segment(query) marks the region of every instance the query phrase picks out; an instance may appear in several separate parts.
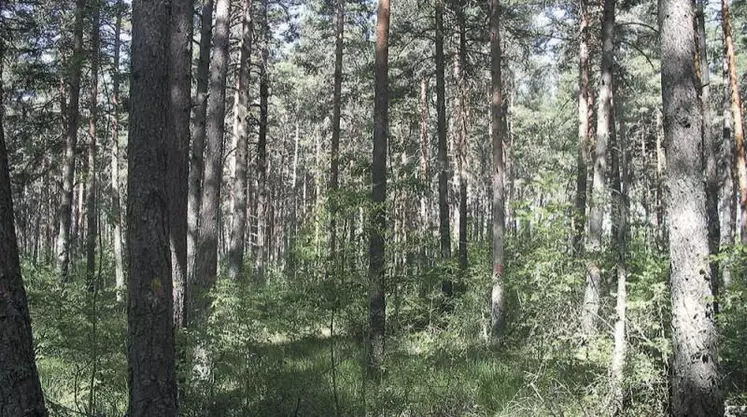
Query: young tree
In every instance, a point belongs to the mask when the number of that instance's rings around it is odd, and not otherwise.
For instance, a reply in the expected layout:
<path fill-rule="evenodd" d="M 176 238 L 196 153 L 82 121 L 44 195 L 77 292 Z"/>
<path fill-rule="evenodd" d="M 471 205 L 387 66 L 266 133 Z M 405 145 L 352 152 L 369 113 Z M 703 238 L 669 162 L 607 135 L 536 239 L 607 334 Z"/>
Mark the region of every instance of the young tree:
<path fill-rule="evenodd" d="M 4 40 L 0 37 L 0 318 L 0 395 L 0 416 L 17 416 L 46 417 L 47 413 L 36 366 L 29 309 L 21 272 L 15 227 L 8 155 L 5 141 L 3 124 L 4 110 L 2 77 L 5 46 Z M 5 0 L 0 0 L 0 11 L 5 11 Z"/>
<path fill-rule="evenodd" d="M 128 356 L 129 386 L 129 417 L 168 416 L 177 416 L 177 392 L 175 370 L 175 352 L 173 318 L 172 280 L 170 256 L 167 179 L 168 141 L 174 138 L 167 132 L 169 100 L 168 92 L 169 78 L 169 25 L 163 23 L 169 21 L 170 0 L 145 1 L 134 0 L 132 7 L 132 38 L 130 94 L 130 113 L 128 159 L 128 223 L 127 236 L 129 256 Z"/>
<path fill-rule="evenodd" d="M 238 80 L 238 86 L 234 124 L 234 139 L 236 143 L 236 150 L 231 201 L 232 215 L 232 224 L 228 257 L 228 276 L 235 281 L 243 275 L 244 245 L 246 231 L 247 193 L 247 170 L 249 150 L 248 145 L 249 123 L 249 90 L 253 31 L 252 8 L 252 0 L 245 0 L 244 5 L 242 24 L 242 34 Z"/>
<path fill-rule="evenodd" d="M 389 28 L 390 6 L 389 0 L 379 0 L 377 12 L 375 58 L 374 132 L 373 139 L 373 154 L 371 170 L 372 198 L 369 256 L 369 336 L 367 342 L 367 368 L 369 376 L 377 378 L 384 356 L 385 320 L 386 313 L 385 292 L 385 234 L 387 229 L 386 218 L 387 153 L 389 92 L 388 71 Z"/>
<path fill-rule="evenodd" d="M 724 408 L 718 371 L 718 357 L 716 351 L 717 336 L 708 262 L 708 243 L 705 192 L 702 173 L 704 166 L 700 148 L 702 124 L 697 95 L 699 84 L 693 59 L 696 55 L 693 4 L 688 0 L 664 0 L 659 3 L 658 15 L 661 51 L 661 75 L 666 153 L 668 164 L 666 206 L 669 228 L 670 275 L 673 337 L 672 392 L 671 413 L 675 417 L 723 416 Z"/>
<path fill-rule="evenodd" d="M 493 158 L 492 187 L 493 194 L 492 209 L 492 279 L 491 302 L 491 326 L 493 338 L 497 338 L 503 329 L 506 308 L 505 303 L 504 262 L 505 214 L 505 189 L 504 184 L 505 166 L 503 150 L 504 136 L 506 131 L 505 120 L 503 112 L 502 75 L 501 67 L 502 59 L 500 28 L 500 0 L 491 0 L 490 7 L 490 47 L 491 101 L 490 105 L 492 154 Z"/>
<path fill-rule="evenodd" d="M 171 11 L 169 39 L 169 76 L 168 145 L 168 177 L 170 240 L 174 305 L 174 324 L 178 327 L 185 325 L 185 301 L 187 281 L 187 221 L 188 199 L 188 157 L 190 137 L 191 87 L 191 69 L 193 18 L 192 0 L 171 0 Z"/>
<path fill-rule="evenodd" d="M 85 6 L 85 0 L 76 0 L 74 29 L 73 30 L 73 45 L 67 80 L 68 88 L 68 100 L 65 112 L 65 134 L 64 153 L 62 167 L 62 194 L 60 202 L 60 209 L 57 248 L 57 273 L 63 282 L 68 280 L 70 258 L 71 230 L 74 182 L 75 176 L 75 151 L 77 144 L 81 79 L 83 56 L 83 17 Z"/>

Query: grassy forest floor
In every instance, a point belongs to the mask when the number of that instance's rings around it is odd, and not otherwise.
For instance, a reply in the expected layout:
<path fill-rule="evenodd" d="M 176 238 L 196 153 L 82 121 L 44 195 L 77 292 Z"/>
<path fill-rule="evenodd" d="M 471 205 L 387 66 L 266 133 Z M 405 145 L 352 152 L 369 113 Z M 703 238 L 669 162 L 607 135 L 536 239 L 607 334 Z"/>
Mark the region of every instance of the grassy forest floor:
<path fill-rule="evenodd" d="M 597 337 L 585 344 L 578 337 L 578 315 L 585 265 L 546 246 L 526 242 L 514 247 L 509 267 L 509 329 L 499 345 L 487 344 L 484 333 L 489 277 L 477 268 L 463 275 L 462 291 L 446 312 L 438 284 L 445 271 L 433 269 L 411 276 L 393 276 L 389 286 L 387 354 L 382 382 L 377 391 L 363 377 L 365 306 L 365 275 L 349 271 L 336 280 L 324 281 L 320 273 L 298 274 L 292 280 L 279 274 L 262 286 L 252 282 L 218 281 L 210 324 L 204 328 L 177 332 L 178 351 L 187 352 L 198 340 L 207 344 L 213 363 L 210 379 L 202 380 L 191 372 L 192 364 L 183 360 L 178 366 L 181 414 L 188 416 L 360 416 L 372 407 L 389 416 L 604 416 L 609 409 L 609 364 L 612 347 L 610 323 L 615 294 L 606 292 Z M 94 294 L 86 292 L 82 279 L 60 291 L 51 271 L 26 263 L 25 268 L 40 374 L 52 416 L 104 415 L 108 417 L 125 416 L 127 403 L 126 310 L 110 287 Z M 630 266 L 628 341 L 625 388 L 627 416 L 666 416 L 669 344 L 665 258 L 638 248 Z M 744 400 L 744 308 L 735 309 L 743 293 L 735 289 L 731 304 L 725 304 L 722 351 L 728 397 L 733 404 Z M 475 265 L 488 264 L 488 251 L 473 255 Z"/>

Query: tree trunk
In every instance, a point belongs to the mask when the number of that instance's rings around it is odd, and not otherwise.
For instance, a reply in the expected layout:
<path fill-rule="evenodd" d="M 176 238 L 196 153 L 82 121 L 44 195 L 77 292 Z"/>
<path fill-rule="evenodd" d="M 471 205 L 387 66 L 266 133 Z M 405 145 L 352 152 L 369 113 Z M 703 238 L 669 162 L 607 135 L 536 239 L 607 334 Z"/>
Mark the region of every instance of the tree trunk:
<path fill-rule="evenodd" d="M 3 338 L 0 342 L 0 402 L 3 416 L 17 416 L 46 417 L 47 413 L 36 365 L 30 315 L 21 273 L 14 219 L 9 161 L 4 135 L 4 129 L 2 123 L 4 115 L 3 88 L 2 78 L 5 47 L 4 40 L 0 38 L 0 287 L 3 301 L 0 305 L 0 334 Z M 5 0 L 0 0 L 0 11 L 5 11 Z"/>
<path fill-rule="evenodd" d="M 93 0 L 91 6 L 91 14 L 92 18 L 90 60 L 91 93 L 89 108 L 90 113 L 89 122 L 88 171 L 86 210 L 87 233 L 86 238 L 86 281 L 88 290 L 93 292 L 94 286 L 98 284 L 95 280 L 97 230 L 97 167 L 96 163 L 97 145 L 97 131 L 99 83 L 98 85 L 100 45 L 100 5 L 99 0 Z"/>
<path fill-rule="evenodd" d="M 123 0 L 117 0 L 116 6 L 116 17 L 114 39 L 114 48 L 111 103 L 112 108 L 111 133 L 112 137 L 111 160 L 111 177 L 113 228 L 113 246 L 115 266 L 115 282 L 116 298 L 119 303 L 124 302 L 124 295 L 125 285 L 121 227 L 122 223 L 122 218 L 119 169 L 119 106 L 120 74 L 119 70 L 120 60 L 122 17 L 125 8 Z"/>
<path fill-rule="evenodd" d="M 189 295 L 195 298 L 195 315 L 196 323 L 200 323 L 210 315 L 210 302 L 207 294 L 213 287 L 217 279 L 218 243 L 220 224 L 220 201 L 223 164 L 223 150 L 226 86 L 229 58 L 230 14 L 230 0 L 218 0 L 216 4 L 216 23 L 213 41 L 214 47 L 211 63 L 205 135 L 204 173 L 200 206 L 199 246 L 197 256 L 195 284 L 194 292 Z"/>
<path fill-rule="evenodd" d="M 505 209 L 505 190 L 504 183 L 505 167 L 503 151 L 504 136 L 506 131 L 503 112 L 502 73 L 501 69 L 502 59 L 500 28 L 500 0 L 491 0 L 490 7 L 490 39 L 491 105 L 490 109 L 491 125 L 490 133 L 492 145 L 493 166 L 492 179 L 492 278 L 491 303 L 491 329 L 493 338 L 497 339 L 503 330 L 506 309 L 505 302 L 504 263 Z"/>
<path fill-rule="evenodd" d="M 695 42 L 693 6 L 690 0 L 664 0 L 659 3 L 659 22 L 662 57 L 661 79 L 663 100 L 666 153 L 669 164 L 666 178 L 667 192 L 666 212 L 669 224 L 670 278 L 672 310 L 673 348 L 671 413 L 676 417 L 720 416 L 724 414 L 723 397 L 720 389 L 716 349 L 717 337 L 708 263 L 708 242 L 705 192 L 702 173 L 704 166 L 700 150 L 701 134 L 701 117 L 697 103 L 698 81 L 694 66 Z"/>
<path fill-rule="evenodd" d="M 341 115 L 341 89 L 342 83 L 344 30 L 345 12 L 345 0 L 337 0 L 336 31 L 333 105 L 332 128 L 330 159 L 330 174 L 328 191 L 330 224 L 329 225 L 329 246 L 330 250 L 329 257 L 330 261 L 327 267 L 336 272 L 337 258 L 337 222 L 338 202 L 339 196 L 337 195 L 339 184 L 339 150 Z"/>
<path fill-rule="evenodd" d="M 458 83 L 457 114 L 456 120 L 457 126 L 457 156 L 459 192 L 459 231 L 458 235 L 459 245 L 459 267 L 462 272 L 466 271 L 468 264 L 467 237 L 467 180 L 466 176 L 468 136 L 468 102 L 465 71 L 467 54 L 466 37 L 466 28 L 463 4 L 459 3 L 456 13 L 459 36 L 459 49 L 455 62 L 455 77 Z"/>
<path fill-rule="evenodd" d="M 73 47 L 71 59 L 69 77 L 67 81 L 69 98 L 65 112 L 65 121 L 66 125 L 64 151 L 62 167 L 62 195 L 60 203 L 60 214 L 57 245 L 57 273 L 62 282 L 66 282 L 69 278 L 72 209 L 75 172 L 75 151 L 77 144 L 77 135 L 79 119 L 79 106 L 83 52 L 83 16 L 85 5 L 85 0 L 76 0 L 75 19 L 73 34 Z"/>
<path fill-rule="evenodd" d="M 249 133 L 249 96 L 252 42 L 253 32 L 252 9 L 252 0 L 245 0 L 242 27 L 242 39 L 239 68 L 237 99 L 234 123 L 234 136 L 236 144 L 231 207 L 232 213 L 232 226 L 230 236 L 230 246 L 228 256 L 228 273 L 230 279 L 237 280 L 243 276 L 244 246 L 246 228 L 247 198 L 248 137 Z"/>
<path fill-rule="evenodd" d="M 385 291 L 385 240 L 386 226 L 387 144 L 389 124 L 388 116 L 389 94 L 388 71 L 389 28 L 390 0 L 379 0 L 378 4 L 376 30 L 374 122 L 373 155 L 371 168 L 372 204 L 369 255 L 369 335 L 367 343 L 367 368 L 369 377 L 378 379 L 384 355 L 385 321 L 386 312 Z"/>
<path fill-rule="evenodd" d="M 728 76 L 731 96 L 730 100 L 734 139 L 736 154 L 736 170 L 739 190 L 740 212 L 741 214 L 739 228 L 742 243 L 747 245 L 747 167 L 745 158 L 744 139 L 744 134 L 741 104 L 736 68 L 736 58 L 731 28 L 730 15 L 728 0 L 721 0 L 723 24 L 724 48 L 724 54 L 727 60 Z"/>
<path fill-rule="evenodd" d="M 172 278 L 170 262 L 167 179 L 167 127 L 168 89 L 169 26 L 163 23 L 169 21 L 169 2 L 134 0 L 132 15 L 132 38 L 130 96 L 132 105 L 130 111 L 128 158 L 128 187 L 129 193 L 127 237 L 129 256 L 128 358 L 129 390 L 129 417 L 169 416 L 177 416 L 177 392 L 175 372 L 175 348 L 173 322 Z"/>
<path fill-rule="evenodd" d="M 607 0 L 604 7 L 602 27 L 602 47 L 601 80 L 597 117 L 596 142 L 594 148 L 594 158 L 592 192 L 590 203 L 589 230 L 588 240 L 591 256 L 588 265 L 581 322 L 581 329 L 584 337 L 590 337 L 595 331 L 600 303 L 601 272 L 598 260 L 602 257 L 602 228 L 604 212 L 607 206 L 605 202 L 607 165 L 606 158 L 608 143 L 615 143 L 615 126 L 613 106 L 614 82 L 613 75 L 614 55 L 615 5 L 613 0 Z"/>
<path fill-rule="evenodd" d="M 731 140 L 732 126 L 730 99 L 731 97 L 729 83 L 725 81 L 724 86 L 723 109 L 723 120 L 722 141 L 720 145 L 720 158 L 719 162 L 720 182 L 720 207 L 721 227 L 720 246 L 734 245 L 736 218 L 736 207 L 734 175 L 735 162 L 733 141 Z M 729 289 L 732 280 L 731 259 L 727 259 L 721 270 L 724 289 Z M 724 63 L 724 80 L 728 80 L 728 65 L 725 58 Z"/>
<path fill-rule="evenodd" d="M 445 97 L 445 74 L 443 5 L 443 0 L 436 0 L 435 11 L 435 54 L 436 76 L 436 98 L 439 172 L 438 180 L 439 212 L 440 257 L 442 262 L 447 262 L 451 257 L 451 247 L 448 191 L 448 152 Z M 453 293 L 453 282 L 448 278 L 442 281 L 442 291 L 449 298 Z"/>
<path fill-rule="evenodd" d="M 172 0 L 169 42 L 169 100 L 168 123 L 168 183 L 170 239 L 174 307 L 174 326 L 179 327 L 185 326 L 185 302 L 187 282 L 187 239 L 189 148 L 190 137 L 191 87 L 191 66 L 193 23 L 193 8 L 191 0 Z"/>
<path fill-rule="evenodd" d="M 428 260 L 427 255 L 427 248 L 430 237 L 430 221 L 427 197 L 431 195 L 429 171 L 429 134 L 428 129 L 429 121 L 428 98 L 428 81 L 425 76 L 421 76 L 420 85 L 419 110 L 420 116 L 420 140 L 421 144 L 420 165 L 420 185 L 426 190 L 421 192 L 420 201 L 420 229 L 421 233 L 420 254 L 420 267 L 423 272 L 426 269 Z M 421 289 L 425 290 L 424 285 Z"/>
<path fill-rule="evenodd" d="M 266 146 L 267 142 L 268 120 L 269 82 L 268 75 L 269 45 L 268 4 L 268 0 L 261 0 L 261 24 L 262 28 L 260 71 L 260 111 L 259 130 L 257 150 L 257 191 L 256 212 L 257 231 L 256 254 L 256 273 L 258 282 L 263 283 L 265 279 L 265 268 L 268 249 L 265 244 L 267 208 L 267 151 Z"/>
<path fill-rule="evenodd" d="M 200 40 L 200 49 L 196 73 L 196 96 L 195 111 L 192 129 L 192 140 L 190 152 L 190 165 L 188 177 L 188 212 L 187 219 L 188 223 L 187 246 L 187 273 L 188 289 L 186 302 L 190 305 L 193 287 L 197 285 L 196 269 L 197 265 L 197 255 L 200 236 L 200 214 L 202 191 L 202 177 L 203 173 L 208 91 L 213 12 L 213 0 L 204 0 L 202 10 Z"/>
<path fill-rule="evenodd" d="M 579 115 L 577 167 L 575 204 L 574 229 L 573 245 L 575 253 L 580 254 L 583 250 L 583 238 L 586 221 L 586 213 L 588 178 L 588 168 L 591 146 L 591 139 L 589 135 L 590 116 L 589 111 L 590 74 L 589 51 L 590 32 L 586 0 L 579 0 L 581 8 L 580 17 L 579 73 L 578 111 Z"/>

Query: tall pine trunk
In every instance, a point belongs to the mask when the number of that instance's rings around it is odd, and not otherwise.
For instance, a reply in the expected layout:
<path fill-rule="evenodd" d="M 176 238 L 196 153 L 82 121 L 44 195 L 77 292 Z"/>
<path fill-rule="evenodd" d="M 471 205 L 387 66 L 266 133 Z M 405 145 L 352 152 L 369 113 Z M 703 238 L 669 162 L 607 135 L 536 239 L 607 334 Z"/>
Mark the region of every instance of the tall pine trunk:
<path fill-rule="evenodd" d="M 232 198 L 231 202 L 232 224 L 230 235 L 230 245 L 228 255 L 228 277 L 235 280 L 243 276 L 244 251 L 247 217 L 247 177 L 249 121 L 249 96 L 252 42 L 253 32 L 252 9 L 252 0 L 245 0 L 242 25 L 242 41 L 240 55 L 237 98 L 234 123 L 234 139 L 236 143 L 236 150 L 233 177 Z"/>
<path fill-rule="evenodd" d="M 185 326 L 185 300 L 187 283 L 188 185 L 191 99 L 191 65 L 193 22 L 192 0 L 171 0 L 171 15 L 169 41 L 169 106 L 168 115 L 168 178 L 170 239 L 174 308 L 174 324 L 178 327 Z"/>
<path fill-rule="evenodd" d="M 492 175 L 492 280 L 491 299 L 491 330 L 493 338 L 497 339 L 503 330 L 506 308 L 504 274 L 505 205 L 505 188 L 504 184 L 505 166 L 503 146 L 506 129 L 503 111 L 502 76 L 502 56 L 500 30 L 500 0 L 491 0 L 490 7 L 490 44 L 491 102 L 490 110 L 491 124 L 490 134 L 492 145 L 493 166 Z"/>
<path fill-rule="evenodd" d="M 387 152 L 387 144 L 389 124 L 388 116 L 389 96 L 388 66 L 389 30 L 390 4 L 389 0 L 379 0 L 377 13 L 375 59 L 375 85 L 373 151 L 371 171 L 372 201 L 369 254 L 369 333 L 367 343 L 367 368 L 369 377 L 378 378 L 384 357 L 385 320 L 386 314 L 385 289 L 385 234 L 387 230 L 386 218 Z"/>
<path fill-rule="evenodd" d="M 79 118 L 79 108 L 83 54 L 83 17 L 85 6 L 85 0 L 76 0 L 75 19 L 73 33 L 73 46 L 67 81 L 68 93 L 68 100 L 65 112 L 65 134 L 64 151 L 62 167 L 62 194 L 60 204 L 60 211 L 57 244 L 56 242 L 57 262 L 57 272 L 60 279 L 64 282 L 68 280 L 71 249 L 71 229 L 73 206 L 73 198 L 77 139 Z"/>
<path fill-rule="evenodd" d="M 330 251 L 329 255 L 330 261 L 328 267 L 336 271 L 337 259 L 337 217 L 339 196 L 337 194 L 339 186 L 339 151 L 341 116 L 341 92 L 342 82 L 344 34 L 345 10 L 345 0 L 337 0 L 336 23 L 336 34 L 334 80 L 333 104 L 332 131 L 330 157 L 330 173 L 328 190 L 329 206 L 329 216 L 330 220 L 329 229 L 329 247 Z"/>
<path fill-rule="evenodd" d="M 259 130 L 257 150 L 257 196 L 255 204 L 257 229 L 255 258 L 257 280 L 262 284 L 265 280 L 265 272 L 268 248 L 266 243 L 267 209 L 268 202 L 267 193 L 267 146 L 269 91 L 269 77 L 268 73 L 269 47 L 268 0 L 261 0 L 261 19 L 260 84 L 259 88 L 260 98 L 260 109 Z"/>
<path fill-rule="evenodd" d="M 459 246 L 459 268 L 463 273 L 468 266 L 467 233 L 467 173 L 468 121 L 468 95 L 466 83 L 466 61 L 467 57 L 465 12 L 463 3 L 458 2 L 456 11 L 459 36 L 459 48 L 455 62 L 455 76 L 458 86 L 456 129 L 457 141 L 457 163 L 459 191 L 459 230 L 458 234 Z"/>
<path fill-rule="evenodd" d="M 87 182 L 86 219 L 87 228 L 86 241 L 86 279 L 88 290 L 93 291 L 96 284 L 95 280 L 97 229 L 97 166 L 96 162 L 97 146 L 97 133 L 99 82 L 98 84 L 100 45 L 100 0 L 93 0 L 91 7 L 91 39 L 90 60 L 91 66 L 90 70 L 91 86 L 89 110 L 90 114 L 89 119 L 88 174 Z"/>
<path fill-rule="evenodd" d="M 448 262 L 451 257 L 451 246 L 448 192 L 448 181 L 449 173 L 447 132 L 445 94 L 445 70 L 444 41 L 443 0 L 436 0 L 435 11 L 435 55 L 436 77 L 436 101 L 437 119 L 438 153 L 437 157 L 439 166 L 438 183 L 438 192 L 440 251 L 441 262 Z M 453 292 L 453 282 L 447 278 L 442 281 L 442 291 L 447 296 L 451 296 Z"/>
<path fill-rule="evenodd" d="M 716 351 L 717 335 L 710 279 L 705 187 L 703 181 L 703 157 L 700 151 L 702 122 L 697 99 L 699 84 L 693 60 L 696 55 L 693 7 L 691 0 L 662 0 L 659 4 L 659 22 L 662 59 L 661 75 L 666 153 L 668 163 L 666 181 L 666 211 L 669 227 L 670 277 L 672 312 L 673 348 L 671 414 L 675 417 L 721 416 L 724 412 L 723 399 L 719 384 L 718 359 Z"/>
<path fill-rule="evenodd" d="M 124 302 L 124 293 L 125 285 L 122 241 L 122 216 L 120 186 L 119 161 L 119 111 L 120 73 L 119 69 L 120 61 L 122 18 L 124 11 L 124 5 L 123 0 L 117 0 L 116 6 L 116 16 L 114 38 L 114 49 L 112 83 L 111 104 L 112 108 L 111 133 L 112 146 L 111 151 L 111 177 L 113 228 L 113 246 L 115 266 L 115 280 L 116 298 L 118 302 Z"/>
<path fill-rule="evenodd" d="M 21 272 L 14 218 L 8 154 L 5 141 L 3 124 L 4 112 L 4 93 L 2 79 L 5 48 L 4 40 L 0 37 L 0 288 L 2 288 L 3 301 L 0 305 L 0 333 L 2 340 L 0 347 L 0 400 L 2 416 L 23 416 L 46 417 L 47 413 L 36 365 L 30 315 Z M 0 0 L 0 12 L 5 12 L 5 0 Z"/>
<path fill-rule="evenodd" d="M 132 104 L 130 110 L 128 161 L 128 222 L 127 237 L 129 256 L 128 356 L 129 398 L 128 417 L 148 417 L 152 416 L 177 417 L 177 393 L 175 369 L 175 347 L 173 322 L 172 278 L 170 263 L 167 178 L 168 143 L 167 114 L 169 103 L 168 89 L 169 25 L 169 2 L 164 0 L 156 1 L 133 0 L 130 99 Z"/>

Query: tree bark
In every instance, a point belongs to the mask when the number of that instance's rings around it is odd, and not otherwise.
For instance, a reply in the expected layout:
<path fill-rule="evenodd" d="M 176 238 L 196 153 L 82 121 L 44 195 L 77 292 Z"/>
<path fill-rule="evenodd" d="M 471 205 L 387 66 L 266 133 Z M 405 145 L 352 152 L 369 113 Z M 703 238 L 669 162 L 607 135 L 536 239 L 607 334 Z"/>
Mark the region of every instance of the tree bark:
<path fill-rule="evenodd" d="M 167 178 L 168 174 L 167 111 L 169 103 L 168 89 L 169 25 L 169 0 L 156 1 L 134 0 L 132 15 L 132 38 L 130 96 L 132 105 L 130 111 L 128 159 L 128 187 L 130 200 L 128 205 L 129 297 L 128 317 L 129 417 L 169 416 L 177 416 L 177 392 L 175 372 L 175 351 L 173 322 L 172 278 L 170 261 Z"/>
<path fill-rule="evenodd" d="M 731 111 L 733 128 L 733 132 L 736 154 L 736 170 L 739 190 L 740 212 L 741 214 L 739 227 L 742 243 L 747 245 L 747 167 L 745 158 L 744 139 L 744 132 L 739 88 L 736 69 L 736 56 L 732 33 L 728 0 L 721 0 L 722 9 L 724 45 L 724 54 L 727 61 L 728 75 L 731 97 Z"/>
<path fill-rule="evenodd" d="M 435 11 L 435 53 L 436 75 L 436 102 L 437 118 L 438 152 L 439 173 L 438 178 L 439 212 L 440 256 L 442 262 L 447 262 L 451 257 L 450 219 L 448 195 L 448 151 L 445 96 L 445 73 L 443 11 L 443 0 L 436 0 Z M 442 281 L 442 291 L 449 298 L 453 293 L 453 282 L 448 278 Z"/>
<path fill-rule="evenodd" d="M 586 222 L 586 213 L 588 178 L 588 166 L 590 157 L 591 143 L 589 124 L 590 124 L 589 104 L 590 78 L 589 48 L 590 32 L 586 0 L 579 0 L 580 7 L 579 76 L 578 109 L 579 114 L 577 168 L 574 225 L 574 235 L 573 240 L 574 252 L 580 254 L 583 250 L 583 239 Z"/>
<path fill-rule="evenodd" d="M 455 62 L 455 77 L 458 83 L 457 114 L 456 120 L 457 126 L 457 156 L 459 192 L 459 231 L 458 235 L 459 245 L 459 267 L 462 272 L 466 271 L 468 265 L 467 234 L 467 178 L 466 169 L 467 165 L 468 127 L 468 102 L 465 71 L 467 54 L 466 37 L 466 27 L 463 4 L 458 1 L 457 22 L 459 37 L 459 48 Z"/>
<path fill-rule="evenodd" d="M 615 126 L 613 106 L 614 94 L 614 80 L 613 76 L 614 54 L 615 6 L 614 1 L 606 0 L 604 6 L 602 28 L 602 47 L 601 82 L 598 105 L 597 118 L 596 140 L 594 148 L 594 157 L 592 191 L 590 202 L 589 229 L 588 241 L 591 258 L 588 263 L 581 321 L 581 326 L 583 337 L 589 337 L 595 332 L 600 302 L 601 270 L 598 262 L 602 255 L 602 228 L 604 212 L 607 206 L 605 202 L 607 165 L 606 159 L 608 144 L 615 142 Z"/>
<path fill-rule="evenodd" d="M 502 61 L 502 56 L 500 30 L 500 0 L 491 0 L 490 7 L 490 41 L 491 105 L 490 109 L 491 125 L 490 133 L 492 145 L 493 166 L 492 179 L 492 284 L 491 297 L 491 327 L 493 339 L 497 339 L 503 330 L 506 309 L 505 302 L 504 263 L 505 215 L 505 189 L 504 185 L 505 167 L 503 150 L 504 138 L 506 130 L 503 112 L 502 77 L 501 65 Z"/>
<path fill-rule="evenodd" d="M 199 245 L 198 249 L 194 292 L 189 296 L 194 296 L 195 302 L 194 310 L 196 323 L 200 323 L 210 315 L 210 302 L 207 294 L 213 287 L 217 279 L 218 245 L 220 222 L 220 202 L 222 174 L 226 84 L 229 60 L 230 10 L 230 0 L 218 0 L 216 4 L 216 25 L 213 40 L 214 48 L 211 63 L 206 125 L 204 164 L 204 173 L 200 205 Z"/>
<path fill-rule="evenodd" d="M 111 177 L 113 228 L 113 246 L 115 266 L 115 289 L 117 302 L 124 302 L 124 294 L 125 286 L 122 242 L 122 218 L 119 169 L 119 107 L 120 73 L 119 68 L 120 60 L 122 17 L 124 10 L 123 0 L 117 0 L 116 6 L 116 17 L 114 37 L 114 48 L 111 101 L 112 110 L 111 131 L 112 138 L 111 159 Z"/>
<path fill-rule="evenodd" d="M 664 127 L 668 170 L 666 178 L 667 192 L 666 212 L 669 224 L 670 278 L 672 310 L 673 348 L 671 413 L 676 417 L 721 416 L 724 412 L 723 398 L 720 388 L 716 348 L 717 338 L 710 278 L 705 189 L 702 176 L 704 165 L 700 150 L 702 122 L 697 100 L 697 91 L 700 87 L 694 64 L 695 51 L 694 10 L 691 0 L 664 0 L 659 3 L 659 22 L 662 57 L 661 78 L 664 114 Z"/>
<path fill-rule="evenodd" d="M 259 91 L 260 95 L 260 111 L 259 130 L 257 150 L 257 189 L 256 214 L 257 229 L 256 256 L 256 274 L 258 282 L 263 283 L 265 279 L 265 270 L 268 248 L 266 242 L 267 207 L 268 203 L 267 194 L 267 151 L 266 147 L 267 141 L 268 123 L 269 79 L 268 75 L 269 45 L 268 4 L 268 0 L 261 0 L 261 20 L 262 32 L 261 36 L 260 85 Z"/>
<path fill-rule="evenodd" d="M 202 182 L 206 127 L 208 89 L 210 70 L 210 56 L 212 32 L 213 8 L 213 0 L 204 0 L 202 10 L 200 40 L 200 49 L 196 73 L 196 96 L 195 111 L 192 129 L 192 140 L 190 152 L 190 165 L 188 177 L 188 211 L 187 220 L 188 224 L 187 245 L 187 278 L 188 284 L 186 304 L 191 304 L 192 291 L 197 284 L 196 268 L 197 264 L 197 255 L 200 238 L 200 215 L 202 191 Z"/>
<path fill-rule="evenodd" d="M 734 149 L 732 138 L 731 99 L 729 82 L 724 82 L 723 109 L 723 119 L 722 140 L 720 146 L 719 170 L 720 174 L 720 191 L 719 189 L 721 227 L 720 246 L 725 247 L 734 244 L 736 220 L 736 209 L 734 171 L 735 166 Z M 731 259 L 727 259 L 721 270 L 724 289 L 729 289 L 732 280 Z M 728 81 L 728 62 L 724 59 L 723 71 L 724 75 L 723 79 Z"/>
<path fill-rule="evenodd" d="M 97 208 L 97 166 L 96 162 L 97 146 L 97 131 L 99 83 L 98 85 L 100 45 L 100 5 L 99 0 L 93 0 L 91 6 L 91 38 L 90 61 L 91 92 L 89 108 L 90 113 L 89 121 L 88 170 L 87 182 L 86 219 L 87 228 L 86 241 L 86 282 L 89 291 L 93 291 L 95 285 L 99 285 L 95 281 L 97 228 L 98 213 Z"/>
<path fill-rule="evenodd" d="M 336 23 L 336 35 L 334 81 L 333 104 L 332 127 L 331 147 L 330 156 L 330 173 L 328 190 L 329 206 L 329 215 L 330 221 L 329 228 L 329 248 L 330 248 L 328 269 L 336 270 L 337 248 L 337 220 L 338 202 L 339 196 L 337 196 L 339 185 L 339 151 L 341 116 L 341 95 L 343 63 L 343 53 L 345 10 L 345 0 L 337 0 Z"/>
<path fill-rule="evenodd" d="M 246 231 L 247 195 L 248 136 L 249 132 L 249 97 L 252 43 L 253 32 L 252 9 L 252 0 L 245 0 L 243 13 L 242 30 L 242 40 L 239 66 L 237 100 L 234 123 L 234 136 L 236 144 L 231 206 L 232 214 L 232 227 L 230 237 L 230 246 L 228 256 L 228 273 L 230 279 L 237 280 L 243 276 L 244 251 L 244 244 Z"/>
<path fill-rule="evenodd" d="M 73 33 L 73 47 L 67 82 L 68 86 L 68 101 L 65 113 L 65 138 L 62 168 L 62 195 L 60 203 L 60 213 L 57 245 L 56 243 L 57 261 L 57 273 L 62 282 L 66 282 L 69 278 L 69 273 L 73 195 L 75 172 L 75 151 L 77 144 L 77 138 L 79 118 L 79 107 L 83 53 L 83 16 L 85 5 L 85 0 L 76 0 L 75 19 Z"/>
<path fill-rule="evenodd" d="M 386 312 L 385 291 L 385 239 L 386 227 L 387 144 L 389 124 L 388 115 L 389 97 L 388 64 L 390 0 L 379 0 L 377 12 L 375 57 L 375 84 L 373 153 L 371 170 L 372 202 L 369 254 L 369 336 L 367 342 L 367 369 L 369 377 L 378 379 L 384 355 L 385 321 Z"/>
<path fill-rule="evenodd" d="M 185 325 L 185 302 L 187 283 L 187 239 L 189 148 L 190 137 L 191 87 L 191 66 L 193 23 L 193 8 L 191 0 L 171 0 L 171 13 L 169 43 L 169 80 L 168 143 L 168 177 L 170 240 L 174 309 L 174 327 L 181 327 Z"/>
<path fill-rule="evenodd" d="M 14 218 L 9 161 L 2 122 L 4 117 L 4 95 L 2 79 L 5 47 L 4 40 L 0 38 L 0 297 L 3 301 L 0 305 L 0 358 L 0 403 L 2 407 L 0 413 L 4 416 L 17 416 L 46 417 L 47 413 L 36 365 L 30 315 L 21 272 Z M 5 0 L 0 0 L 0 11 L 5 11 Z"/>

